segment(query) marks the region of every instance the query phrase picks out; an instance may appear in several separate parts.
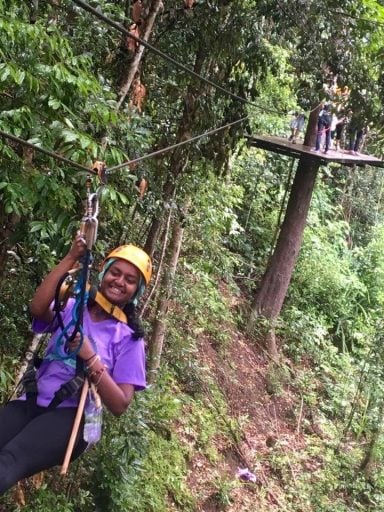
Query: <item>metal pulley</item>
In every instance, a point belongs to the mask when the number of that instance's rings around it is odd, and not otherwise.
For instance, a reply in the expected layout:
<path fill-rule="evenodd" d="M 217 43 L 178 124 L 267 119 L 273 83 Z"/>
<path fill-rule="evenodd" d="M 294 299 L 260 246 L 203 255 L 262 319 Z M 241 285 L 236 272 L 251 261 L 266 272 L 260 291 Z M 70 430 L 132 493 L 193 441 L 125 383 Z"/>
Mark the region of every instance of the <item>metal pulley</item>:
<path fill-rule="evenodd" d="M 99 205 L 99 198 L 103 187 L 106 183 L 106 166 L 104 161 L 95 161 L 91 170 L 96 171 L 101 184 L 95 192 L 91 194 L 91 185 L 92 181 L 90 176 L 87 177 L 86 185 L 87 191 L 87 195 L 84 215 L 81 222 L 80 231 L 86 241 L 87 249 L 91 250 L 97 238 Z"/>
<path fill-rule="evenodd" d="M 74 268 L 68 271 L 60 287 L 58 298 L 58 307 L 60 311 L 64 310 L 68 300 L 72 295 L 73 297 L 73 292 L 74 286 L 76 282 L 76 275 L 80 267 L 78 263 Z"/>
<path fill-rule="evenodd" d="M 83 235 L 87 245 L 87 249 L 91 250 L 97 238 L 98 222 L 97 218 L 99 210 L 99 199 L 97 193 L 91 193 L 93 194 L 88 194 L 86 202 L 86 210 L 81 222 L 80 229 L 81 234 Z"/>
<path fill-rule="evenodd" d="M 83 236 L 87 246 L 87 251 L 91 251 L 97 238 L 98 226 L 99 202 L 99 198 L 103 187 L 106 183 L 106 167 L 104 162 L 100 161 L 96 161 L 92 166 L 92 170 L 97 172 L 101 184 L 95 192 L 91 192 L 92 180 L 90 175 L 87 176 L 86 185 L 86 191 L 85 210 L 80 225 L 80 233 Z M 79 272 L 83 266 L 83 262 L 77 262 L 75 266 L 65 275 L 60 287 L 58 295 L 58 306 L 60 310 L 64 309 L 69 298 L 74 296 Z"/>

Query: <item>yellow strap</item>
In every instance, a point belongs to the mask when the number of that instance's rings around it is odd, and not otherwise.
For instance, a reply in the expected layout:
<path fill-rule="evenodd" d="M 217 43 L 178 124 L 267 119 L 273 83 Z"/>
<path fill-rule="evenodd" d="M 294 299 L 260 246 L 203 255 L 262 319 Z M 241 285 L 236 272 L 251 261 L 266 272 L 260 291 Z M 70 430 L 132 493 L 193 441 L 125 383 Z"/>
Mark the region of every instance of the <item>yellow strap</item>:
<path fill-rule="evenodd" d="M 96 303 L 100 305 L 102 309 L 119 321 L 127 324 L 128 322 L 127 316 L 121 308 L 109 302 L 100 292 L 96 291 L 95 297 L 93 297 Z M 91 288 L 90 284 L 88 282 L 87 287 L 87 292 Z"/>

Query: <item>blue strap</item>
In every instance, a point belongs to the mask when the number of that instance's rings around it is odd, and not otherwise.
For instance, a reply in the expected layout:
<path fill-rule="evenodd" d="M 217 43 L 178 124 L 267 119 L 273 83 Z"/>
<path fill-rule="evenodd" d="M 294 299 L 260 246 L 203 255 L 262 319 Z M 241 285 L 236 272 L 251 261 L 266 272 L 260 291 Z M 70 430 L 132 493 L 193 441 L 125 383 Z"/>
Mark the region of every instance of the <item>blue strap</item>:
<path fill-rule="evenodd" d="M 56 339 L 53 351 L 57 360 L 65 360 L 69 358 L 75 360 L 77 355 L 81 348 L 84 339 L 83 328 L 83 312 L 88 300 L 87 282 L 88 278 L 88 267 L 91 260 L 91 254 L 89 250 L 87 250 L 82 263 L 83 264 L 82 271 L 76 284 L 74 292 L 76 299 L 72 311 L 72 317 L 68 324 L 63 327 L 61 333 Z M 76 350 L 72 352 L 69 352 L 66 345 L 79 333 L 80 335 L 80 342 Z"/>
<path fill-rule="evenodd" d="M 60 355 L 54 352 L 52 352 L 44 356 L 44 360 L 51 361 L 60 361 L 69 366 L 72 368 L 76 369 L 76 357 L 72 357 L 72 355 L 68 355 L 67 353 L 65 358 L 64 358 Z"/>

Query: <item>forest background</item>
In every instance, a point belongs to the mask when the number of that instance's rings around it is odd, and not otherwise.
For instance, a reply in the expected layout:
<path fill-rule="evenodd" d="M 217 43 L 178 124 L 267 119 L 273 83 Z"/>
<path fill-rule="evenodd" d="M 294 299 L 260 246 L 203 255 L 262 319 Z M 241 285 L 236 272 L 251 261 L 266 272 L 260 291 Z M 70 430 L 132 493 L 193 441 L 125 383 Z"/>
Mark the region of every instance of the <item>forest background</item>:
<path fill-rule="evenodd" d="M 331 164 L 315 170 L 305 160 L 299 163 L 313 178 L 308 216 L 301 206 L 304 233 L 297 233 L 293 275 L 288 274 L 283 308 L 262 309 L 275 298 L 270 288 L 268 297 L 260 298 L 261 285 L 279 245 L 289 251 L 291 240 L 280 236 L 292 194 L 303 187 L 295 159 L 248 147 L 247 134 L 289 135 L 289 111 L 304 110 L 310 121 L 324 95 L 324 83 L 350 87 L 352 103 L 362 108 L 370 125 L 364 151 L 383 156 L 383 53 L 384 6 L 375 0 L 279 0 L 207 0 L 99 1 L 94 13 L 80 1 L 53 0 L 27 1 L 0 0 L 0 130 L 30 142 L 31 147 L 6 137 L 1 137 L 0 206 L 0 396 L 4 402 L 12 393 L 32 337 L 27 303 L 44 275 L 67 250 L 83 216 L 87 174 L 74 164 L 90 168 L 95 160 L 105 161 L 108 169 L 157 151 L 156 155 L 110 172 L 101 194 L 98 235 L 94 250 L 94 272 L 104 252 L 126 241 L 145 246 L 154 258 L 155 276 L 141 311 L 147 330 L 150 388 L 137 396 L 128 413 L 117 420 L 106 415 L 102 442 L 72 467 L 64 482 L 55 469 L 26 482 L 0 499 L 0 511 L 62 512 L 261 511 L 384 511 L 383 364 L 384 234 L 382 169 Z M 239 468 L 255 474 L 255 481 L 238 478 Z M 43 148 L 75 163 L 60 161 L 32 146 Z"/>

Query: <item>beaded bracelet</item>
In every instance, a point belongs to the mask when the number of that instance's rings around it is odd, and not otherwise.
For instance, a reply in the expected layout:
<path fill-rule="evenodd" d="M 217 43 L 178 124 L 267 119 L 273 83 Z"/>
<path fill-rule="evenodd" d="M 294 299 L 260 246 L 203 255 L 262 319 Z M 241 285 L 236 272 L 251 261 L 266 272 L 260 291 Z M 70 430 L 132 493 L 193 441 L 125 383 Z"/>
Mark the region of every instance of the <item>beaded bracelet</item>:
<path fill-rule="evenodd" d="M 90 364 L 86 365 L 85 367 L 85 371 L 87 372 L 93 367 L 96 362 L 101 360 L 99 355 L 97 354 L 95 354 L 93 359 Z"/>
<path fill-rule="evenodd" d="M 103 376 L 105 372 L 106 368 L 105 365 L 101 370 L 99 378 L 98 378 L 97 382 L 94 382 L 95 387 L 97 388 L 100 383 Z"/>
<path fill-rule="evenodd" d="M 104 364 L 102 367 L 97 370 L 95 370 L 89 373 L 88 376 L 90 378 L 92 378 L 101 374 L 105 371 L 106 366 Z"/>
<path fill-rule="evenodd" d="M 93 354 L 88 358 L 84 360 L 87 364 L 90 360 L 96 356 L 97 356 L 97 353 L 96 352 Z"/>

